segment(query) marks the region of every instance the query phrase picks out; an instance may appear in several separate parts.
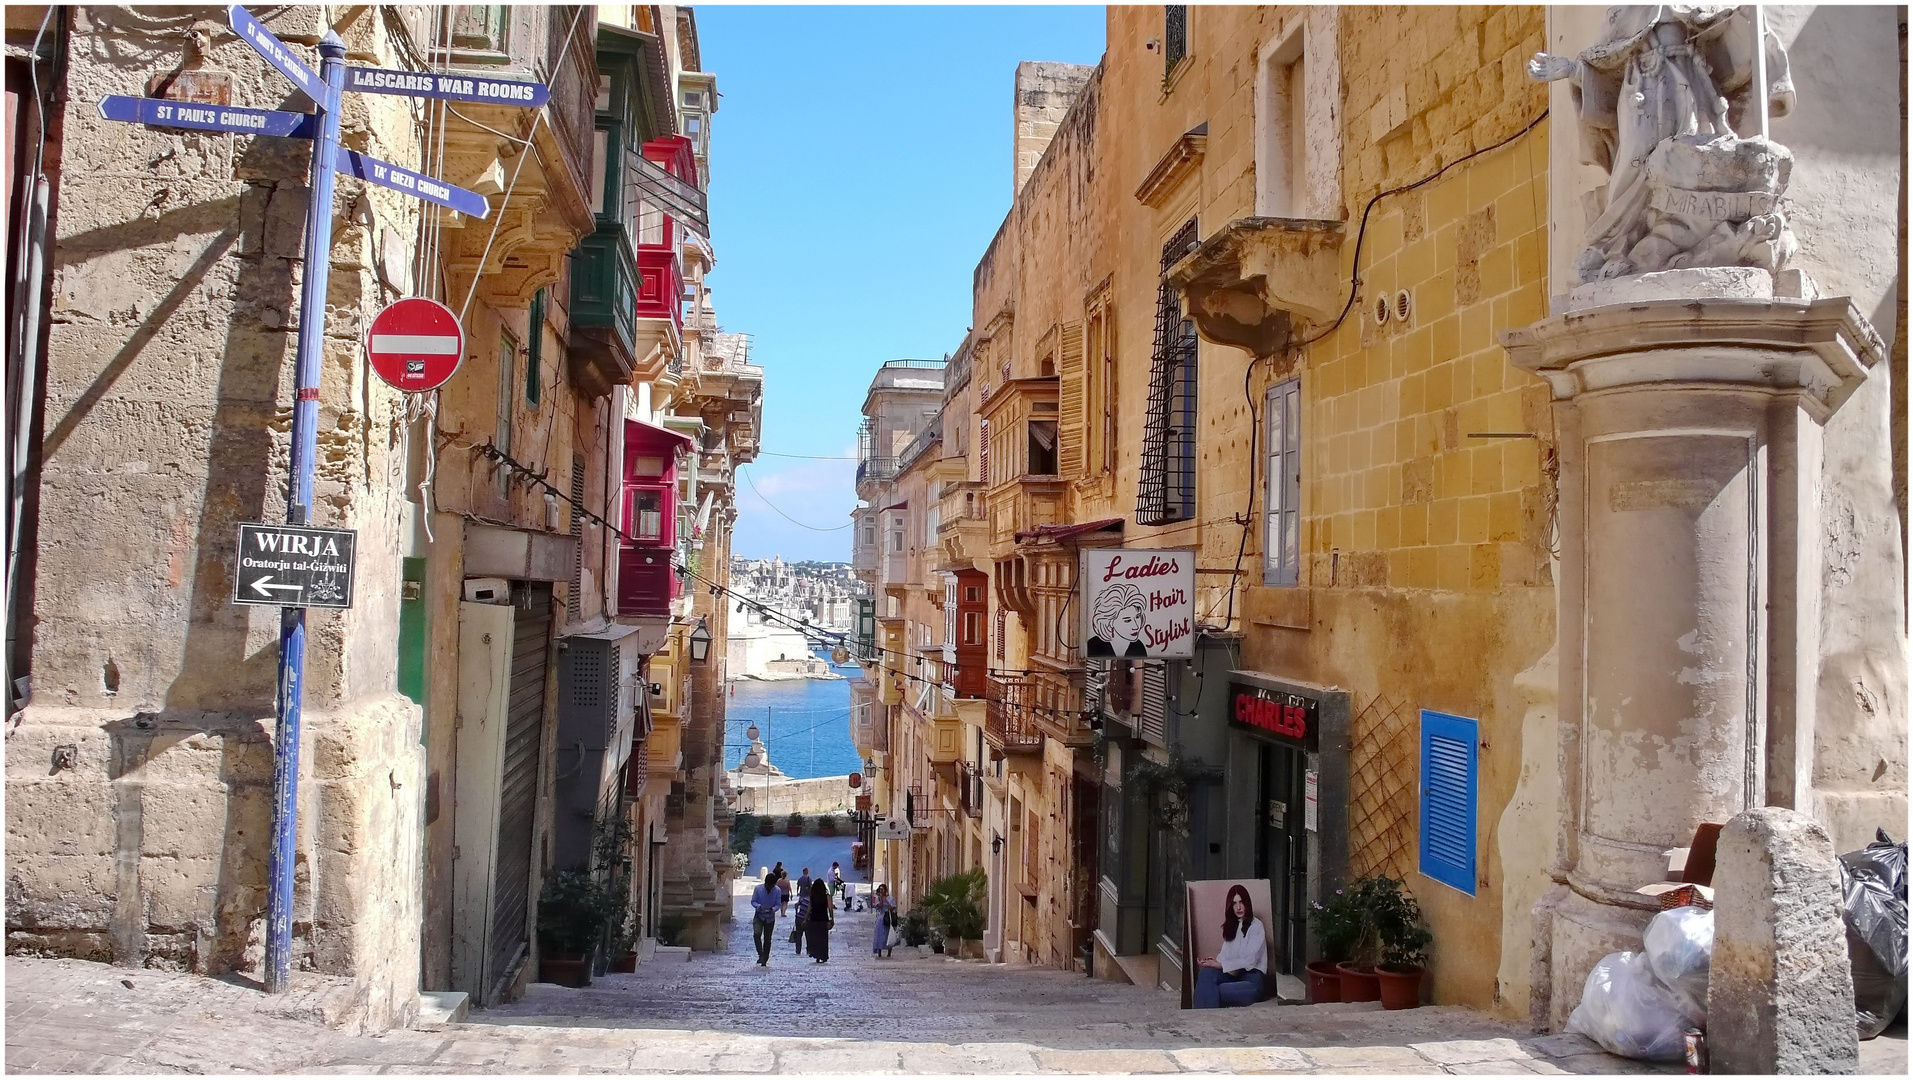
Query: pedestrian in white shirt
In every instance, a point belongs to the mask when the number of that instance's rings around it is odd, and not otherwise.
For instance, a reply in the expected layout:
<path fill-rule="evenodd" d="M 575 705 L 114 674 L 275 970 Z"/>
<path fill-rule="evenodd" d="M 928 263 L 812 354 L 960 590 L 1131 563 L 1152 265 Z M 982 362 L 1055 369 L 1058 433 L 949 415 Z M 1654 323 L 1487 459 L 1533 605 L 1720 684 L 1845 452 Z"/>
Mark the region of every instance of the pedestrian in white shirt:
<path fill-rule="evenodd" d="M 1198 1009 L 1248 1005 L 1262 1000 L 1267 968 L 1267 935 L 1263 922 L 1254 916 L 1247 890 L 1241 884 L 1230 887 L 1225 902 L 1224 941 L 1216 956 L 1200 958 L 1193 995 L 1193 1007 Z"/>

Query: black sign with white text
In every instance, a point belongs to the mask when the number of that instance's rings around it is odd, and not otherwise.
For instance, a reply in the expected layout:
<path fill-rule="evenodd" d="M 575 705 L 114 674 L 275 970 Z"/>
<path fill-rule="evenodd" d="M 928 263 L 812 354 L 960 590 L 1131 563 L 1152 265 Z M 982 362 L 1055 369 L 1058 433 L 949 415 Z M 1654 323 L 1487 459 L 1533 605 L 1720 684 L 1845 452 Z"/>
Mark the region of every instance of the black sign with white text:
<path fill-rule="evenodd" d="M 309 528 L 300 526 L 241 523 L 234 593 L 234 603 L 278 606 L 350 608 L 352 599 L 355 530 Z"/>

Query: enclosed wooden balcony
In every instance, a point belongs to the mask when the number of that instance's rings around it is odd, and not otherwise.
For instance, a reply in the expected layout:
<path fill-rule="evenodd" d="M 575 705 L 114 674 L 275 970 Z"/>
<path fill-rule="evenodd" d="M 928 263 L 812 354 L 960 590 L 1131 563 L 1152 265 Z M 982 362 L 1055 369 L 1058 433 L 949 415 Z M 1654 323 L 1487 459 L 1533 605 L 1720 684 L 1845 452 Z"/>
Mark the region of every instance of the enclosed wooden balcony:
<path fill-rule="evenodd" d="M 992 746 L 1005 755 L 1040 754 L 1043 748 L 1044 734 L 1031 709 L 1033 686 L 1029 681 L 991 677 L 988 681 L 985 737 Z"/>

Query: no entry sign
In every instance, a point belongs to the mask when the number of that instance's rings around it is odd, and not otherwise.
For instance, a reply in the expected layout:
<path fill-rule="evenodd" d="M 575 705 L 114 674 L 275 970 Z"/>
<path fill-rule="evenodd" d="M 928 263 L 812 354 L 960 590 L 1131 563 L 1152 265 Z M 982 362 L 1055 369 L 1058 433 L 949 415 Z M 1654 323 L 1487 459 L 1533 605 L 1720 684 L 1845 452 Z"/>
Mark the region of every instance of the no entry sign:
<path fill-rule="evenodd" d="M 463 336 L 456 317 L 444 304 L 426 298 L 405 298 L 383 309 L 369 326 L 367 347 L 374 371 L 391 386 L 406 392 L 424 392 L 438 388 L 455 373 L 462 357 Z"/>

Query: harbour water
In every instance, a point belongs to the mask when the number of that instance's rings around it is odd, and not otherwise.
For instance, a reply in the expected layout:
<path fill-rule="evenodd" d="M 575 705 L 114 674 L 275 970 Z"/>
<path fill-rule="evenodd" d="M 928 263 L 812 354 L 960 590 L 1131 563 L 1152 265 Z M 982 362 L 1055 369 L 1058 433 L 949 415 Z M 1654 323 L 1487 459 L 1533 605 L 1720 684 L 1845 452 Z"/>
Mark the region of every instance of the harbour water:
<path fill-rule="evenodd" d="M 851 740 L 849 723 L 850 705 L 849 679 L 861 673 L 856 664 L 832 665 L 832 670 L 847 677 L 839 680 L 795 680 L 781 681 L 733 680 L 727 691 L 725 769 L 736 769 L 750 744 L 745 732 L 751 724 L 757 724 L 773 765 L 794 779 L 843 775 L 862 768 Z M 828 659 L 827 653 L 819 650 L 818 655 Z"/>

